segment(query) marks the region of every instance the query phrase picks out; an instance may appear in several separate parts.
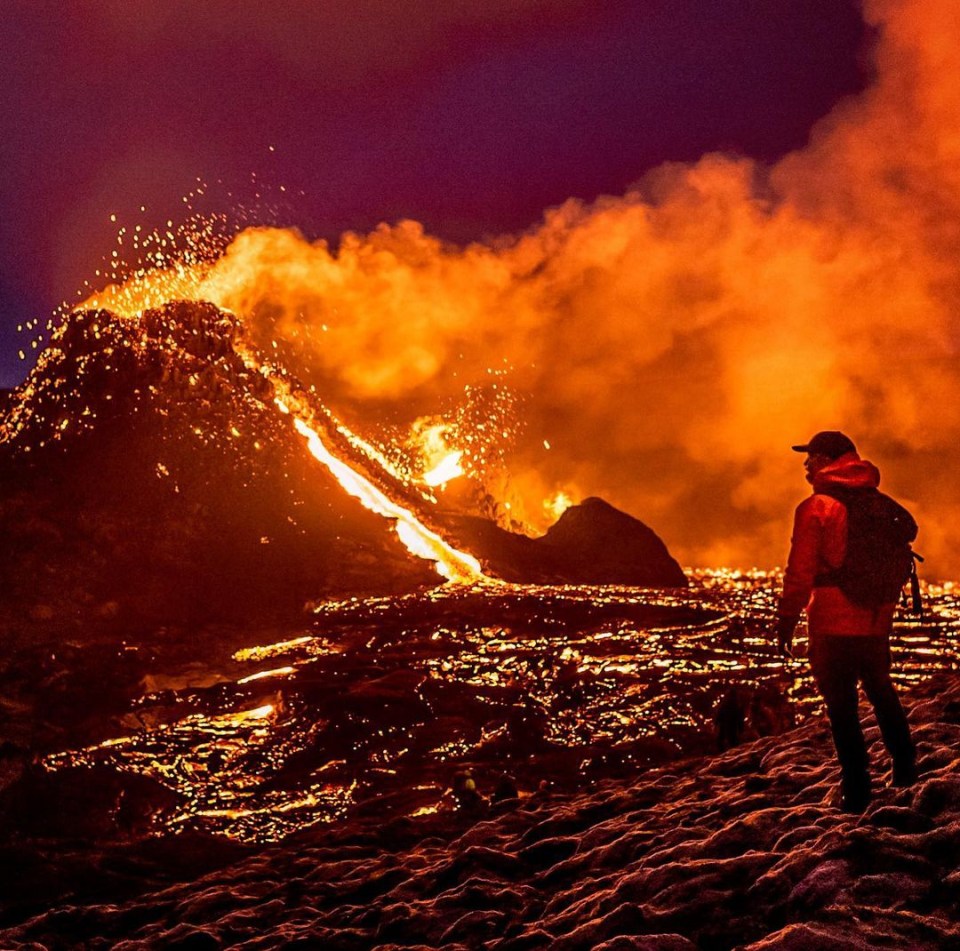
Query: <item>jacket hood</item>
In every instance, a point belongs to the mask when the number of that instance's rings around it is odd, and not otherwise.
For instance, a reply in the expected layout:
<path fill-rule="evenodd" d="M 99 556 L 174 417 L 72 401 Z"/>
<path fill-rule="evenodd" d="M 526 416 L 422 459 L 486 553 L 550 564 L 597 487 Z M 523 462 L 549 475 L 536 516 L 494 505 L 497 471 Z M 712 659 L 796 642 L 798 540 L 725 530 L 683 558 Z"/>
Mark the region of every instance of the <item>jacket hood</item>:
<path fill-rule="evenodd" d="M 878 468 L 869 461 L 862 460 L 856 452 L 850 452 L 839 457 L 817 472 L 812 481 L 814 492 L 820 492 L 830 488 L 852 489 L 875 488 L 880 484 L 880 474 Z"/>

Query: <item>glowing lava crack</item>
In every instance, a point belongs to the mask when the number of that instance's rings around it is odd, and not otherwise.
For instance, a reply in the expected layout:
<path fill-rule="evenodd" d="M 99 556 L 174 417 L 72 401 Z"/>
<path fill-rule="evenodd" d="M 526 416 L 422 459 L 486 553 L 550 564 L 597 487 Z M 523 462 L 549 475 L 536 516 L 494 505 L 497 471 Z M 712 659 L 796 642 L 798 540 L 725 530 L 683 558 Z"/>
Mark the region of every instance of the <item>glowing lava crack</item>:
<path fill-rule="evenodd" d="M 449 580 L 461 583 L 471 583 L 486 579 L 479 563 L 473 556 L 452 547 L 428 529 L 408 510 L 394 503 L 370 482 L 332 454 L 323 443 L 318 433 L 298 417 L 294 417 L 294 425 L 298 432 L 306 438 L 308 447 L 313 456 L 327 467 L 348 493 L 360 500 L 365 507 L 385 517 L 395 519 L 396 532 L 411 554 L 436 562 L 438 572 Z M 277 405 L 283 413 L 290 413 L 289 408 L 278 399 Z"/>

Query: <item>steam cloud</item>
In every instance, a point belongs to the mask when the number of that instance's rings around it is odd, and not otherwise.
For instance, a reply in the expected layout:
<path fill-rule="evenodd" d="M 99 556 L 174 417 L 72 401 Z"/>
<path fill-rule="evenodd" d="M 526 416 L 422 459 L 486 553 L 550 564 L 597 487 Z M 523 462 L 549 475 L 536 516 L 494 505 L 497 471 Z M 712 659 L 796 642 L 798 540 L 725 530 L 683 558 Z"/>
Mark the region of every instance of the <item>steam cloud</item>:
<path fill-rule="evenodd" d="M 202 294 L 251 318 L 258 334 L 292 354 L 301 373 L 352 405 L 355 417 L 374 425 L 386 408 L 409 415 L 453 400 L 491 368 L 510 367 L 509 384 L 525 395 L 526 435 L 510 458 L 513 502 L 534 522 L 546 497 L 563 488 L 577 498 L 597 493 L 653 525 L 684 564 L 771 565 L 783 562 L 793 505 L 806 493 L 799 459 L 788 447 L 820 429 L 842 428 L 881 469 L 886 487 L 917 514 L 929 578 L 960 574 L 960 502 L 953 473 L 960 468 L 960 365 L 956 362 L 960 284 L 960 82 L 952 61 L 960 35 L 960 13 L 954 0 L 866 0 L 865 17 L 878 28 L 875 83 L 863 96 L 842 103 L 815 128 L 809 146 L 768 168 L 746 159 L 713 154 L 692 165 L 668 165 L 654 171 L 623 197 L 563 204 L 525 235 L 462 248 L 445 245 L 408 220 L 363 236 L 347 234 L 336 251 L 290 231 L 255 229 L 241 233 L 205 281 Z"/>

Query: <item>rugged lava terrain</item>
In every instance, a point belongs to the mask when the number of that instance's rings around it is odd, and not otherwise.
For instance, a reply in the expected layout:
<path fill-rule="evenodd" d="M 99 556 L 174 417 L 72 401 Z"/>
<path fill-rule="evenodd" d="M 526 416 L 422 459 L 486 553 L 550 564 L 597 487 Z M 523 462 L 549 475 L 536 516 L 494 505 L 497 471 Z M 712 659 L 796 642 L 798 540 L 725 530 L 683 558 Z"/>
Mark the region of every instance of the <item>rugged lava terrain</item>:
<path fill-rule="evenodd" d="M 21 871 L 8 897 L 0 946 L 13 949 L 105 948 L 324 948 L 357 951 L 378 948 L 622 951 L 629 949 L 943 949 L 960 947 L 960 683 L 952 676 L 924 684 L 907 699 L 909 717 L 919 743 L 921 776 L 912 790 L 880 789 L 864 816 L 844 815 L 833 804 L 836 775 L 827 727 L 817 720 L 784 735 L 761 739 L 713 758 L 656 768 L 630 782 L 606 781 L 578 794 L 561 796 L 544 791 L 527 798 L 385 823 L 376 818 L 303 834 L 259 852 L 191 836 L 105 852 L 77 883 L 70 898 L 26 920 L 22 892 L 32 878 L 53 882 L 70 871 L 70 849 L 24 858 L 8 847 L 3 864 Z M 886 767 L 875 725 L 867 730 L 877 774 Z"/>

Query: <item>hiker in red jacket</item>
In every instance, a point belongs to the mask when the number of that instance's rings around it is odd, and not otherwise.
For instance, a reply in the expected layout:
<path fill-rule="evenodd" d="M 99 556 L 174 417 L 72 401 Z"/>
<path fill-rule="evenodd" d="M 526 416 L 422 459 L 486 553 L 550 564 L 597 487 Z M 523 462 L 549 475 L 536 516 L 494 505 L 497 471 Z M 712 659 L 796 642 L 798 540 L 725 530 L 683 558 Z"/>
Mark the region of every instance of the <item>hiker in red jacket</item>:
<path fill-rule="evenodd" d="M 848 510 L 841 498 L 876 490 L 880 478 L 878 468 L 859 457 L 852 441 L 843 432 L 818 432 L 807 444 L 791 447 L 807 454 L 804 465 L 814 492 L 796 508 L 791 545 L 778 612 L 777 635 L 779 650 L 791 657 L 792 636 L 802 610 L 807 612 L 810 663 L 816 684 L 826 704 L 841 770 L 842 807 L 849 812 L 862 812 L 872 798 L 868 758 L 858 712 L 858 686 L 861 682 L 876 714 L 883 741 L 893 760 L 893 785 L 908 786 L 915 780 L 915 751 L 907 721 L 890 678 L 890 635 L 896 600 L 865 606 L 851 601 L 836 579 L 847 554 Z"/>

